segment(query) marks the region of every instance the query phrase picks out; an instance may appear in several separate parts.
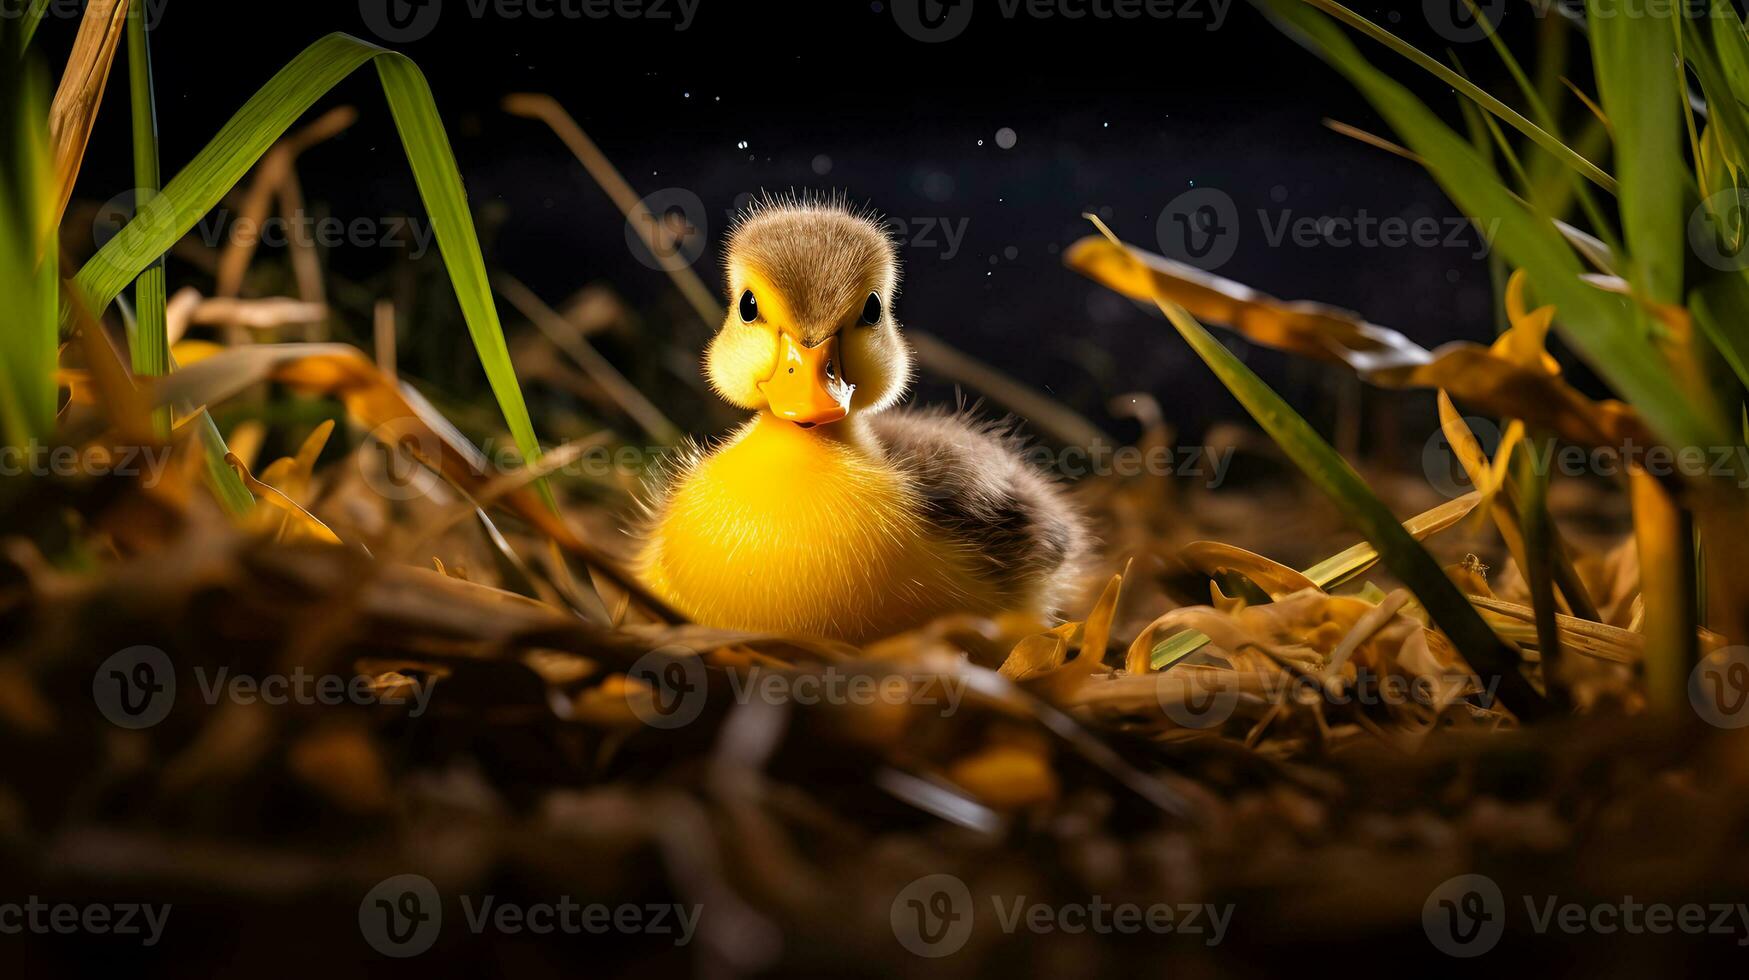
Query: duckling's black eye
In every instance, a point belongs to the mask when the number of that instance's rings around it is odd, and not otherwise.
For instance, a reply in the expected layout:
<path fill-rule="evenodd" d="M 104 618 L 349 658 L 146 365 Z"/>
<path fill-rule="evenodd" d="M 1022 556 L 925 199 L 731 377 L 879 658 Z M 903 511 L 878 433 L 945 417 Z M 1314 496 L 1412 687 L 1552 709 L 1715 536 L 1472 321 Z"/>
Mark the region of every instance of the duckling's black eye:
<path fill-rule="evenodd" d="M 751 323 L 757 319 L 759 314 L 756 300 L 751 290 L 745 290 L 739 301 L 739 313 L 744 323 Z"/>
<path fill-rule="evenodd" d="M 860 322 L 866 325 L 871 325 L 879 322 L 882 316 L 882 302 L 878 293 L 870 293 L 862 312 Z"/>

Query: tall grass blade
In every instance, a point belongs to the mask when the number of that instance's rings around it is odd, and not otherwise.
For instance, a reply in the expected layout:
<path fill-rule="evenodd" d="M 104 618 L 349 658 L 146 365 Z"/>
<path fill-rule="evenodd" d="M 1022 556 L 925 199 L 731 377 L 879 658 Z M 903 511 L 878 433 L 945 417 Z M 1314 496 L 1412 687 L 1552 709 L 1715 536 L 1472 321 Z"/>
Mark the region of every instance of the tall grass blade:
<path fill-rule="evenodd" d="M 1372 38 L 1431 73 L 1489 112 L 1502 120 L 1597 185 L 1613 193 L 1616 189 L 1616 180 L 1555 137 L 1464 77 L 1390 32 L 1333 0 L 1267 0 L 1268 7 L 1279 11 L 1283 2 L 1310 4 Z"/>
<path fill-rule="evenodd" d="M 1432 558 L 1339 454 L 1295 411 L 1178 304 L 1161 298 L 1155 301 L 1165 316 L 1253 418 L 1310 480 L 1377 549 L 1383 561 L 1414 594 L 1478 673 L 1500 678 L 1501 698 L 1526 721 L 1545 712 L 1546 705 L 1518 669 L 1516 654 L 1496 636 Z M 1096 216 L 1086 216 L 1120 248 L 1123 244 Z"/>
<path fill-rule="evenodd" d="M 85 9 L 77 35 L 50 109 L 50 124 L 54 148 L 54 166 L 57 198 L 55 214 L 57 222 L 70 198 L 108 81 L 115 56 L 124 35 L 128 3 L 124 0 L 92 0 Z"/>
<path fill-rule="evenodd" d="M 0 434 L 6 445 L 20 449 L 49 438 L 55 428 L 58 268 L 52 211 L 54 201 L 47 120 L 46 84 L 35 66 L 11 57 L 0 60 L 0 175 L 0 284 L 0 295 L 7 303 L 8 315 L 0 331 Z M 0 37 L 10 44 L 12 32 L 0 23 Z"/>
<path fill-rule="evenodd" d="M 155 99 L 145 5 L 133 4 L 128 14 L 127 39 L 136 206 L 143 206 L 159 188 L 161 181 Z M 136 279 L 134 309 L 136 330 L 129 346 L 133 370 L 136 375 L 161 376 L 168 373 L 169 361 L 166 312 L 167 296 L 166 274 L 163 259 L 159 256 Z M 167 406 L 154 412 L 154 426 L 163 437 L 170 434 L 171 415 Z"/>
<path fill-rule="evenodd" d="M 1618 392 L 1629 400 L 1658 435 L 1680 446 L 1730 445 L 1724 421 L 1696 406 L 1694 397 L 1677 382 L 1662 354 L 1640 323 L 1638 312 L 1622 297 L 1603 293 L 1581 279 L 1582 265 L 1551 220 L 1526 210 L 1489 174 L 1482 158 L 1409 91 L 1371 65 L 1330 20 L 1296 0 L 1261 0 L 1357 86 L 1425 163 L 1429 171 L 1464 212 L 1493 232 L 1491 241 L 1510 265 L 1525 270 L 1542 301 L 1559 309 L 1558 326 L 1567 340 Z"/>
<path fill-rule="evenodd" d="M 1681 301 L 1687 210 L 1683 205 L 1689 170 L 1683 152 L 1682 94 L 1678 92 L 1675 46 L 1677 25 L 1668 8 L 1647 11 L 1644 19 L 1622 16 L 1611 0 L 1588 0 L 1591 47 L 1602 107 L 1611 122 L 1615 149 L 1614 164 L 1630 280 L 1643 295 L 1663 304 Z"/>
<path fill-rule="evenodd" d="M 375 64 L 465 319 L 489 383 L 524 461 L 537 462 L 541 451 L 509 355 L 459 171 L 429 87 L 419 69 L 406 57 L 343 34 L 331 34 L 307 48 L 262 87 L 195 158 L 78 272 L 74 282 L 93 310 L 103 310 L 127 284 L 192 228 L 314 102 L 363 65 Z M 539 489 L 550 501 L 550 491 L 543 481 Z"/>
<path fill-rule="evenodd" d="M 1723 89 L 1705 92 L 1712 120 L 1730 126 L 1734 139 L 1742 134 L 1747 123 L 1744 106 L 1749 106 L 1749 38 L 1742 19 L 1728 0 L 1712 0 L 1707 16 L 1697 21 L 1685 18 L 1684 24 L 1691 32 L 1684 40 L 1684 53 L 1699 73 L 1703 58 L 1715 70 Z M 1749 155 L 1749 139 L 1737 139 L 1736 150 Z M 1705 39 L 1697 39 L 1704 27 Z M 1703 86 L 1707 76 L 1701 74 Z"/>
<path fill-rule="evenodd" d="M 1644 662 L 1647 695 L 1652 708 L 1673 714 L 1685 704 L 1688 676 L 1695 657 L 1696 637 L 1694 600 L 1696 583 L 1693 556 L 1693 525 L 1689 514 L 1678 506 L 1658 479 L 1636 466 L 1630 470 L 1630 485 L 1636 542 L 1640 561 L 1646 644 Z"/>
<path fill-rule="evenodd" d="M 1718 351 L 1741 383 L 1749 388 L 1749 278 L 1739 273 L 1716 276 L 1689 294 L 1688 308 L 1697 326 Z"/>
<path fill-rule="evenodd" d="M 1517 514 L 1522 533 L 1522 545 L 1525 558 L 1521 570 L 1530 590 L 1538 647 L 1543 659 L 1543 678 L 1551 703 L 1565 707 L 1569 704 L 1566 694 L 1567 678 L 1563 668 L 1560 630 L 1557 625 L 1558 608 L 1555 600 L 1554 555 L 1557 547 L 1552 530 L 1552 519 L 1547 510 L 1549 473 L 1538 469 L 1533 458 L 1534 447 L 1547 441 L 1545 436 L 1511 448 L 1511 464 L 1517 475 Z"/>
<path fill-rule="evenodd" d="M 29 6 L 22 12 L 20 39 L 18 45 L 20 52 L 28 48 L 41 21 L 47 11 L 50 0 L 30 0 Z"/>

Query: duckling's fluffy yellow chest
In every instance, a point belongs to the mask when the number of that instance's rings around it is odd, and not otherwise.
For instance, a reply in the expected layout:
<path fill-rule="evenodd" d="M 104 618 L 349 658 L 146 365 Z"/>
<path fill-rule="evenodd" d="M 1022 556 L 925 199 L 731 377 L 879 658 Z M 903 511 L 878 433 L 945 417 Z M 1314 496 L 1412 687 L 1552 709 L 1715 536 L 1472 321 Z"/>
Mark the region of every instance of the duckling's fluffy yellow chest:
<path fill-rule="evenodd" d="M 923 515 L 922 501 L 904 474 L 888 465 L 870 434 L 852 426 L 838 426 L 839 432 L 807 430 L 763 414 L 733 435 L 724 446 L 685 469 L 660 503 L 640 564 L 645 583 L 682 613 L 707 625 L 758 631 L 795 631 L 860 640 L 903 629 L 955 608 L 964 608 L 977 589 L 949 545 L 936 539 Z"/>

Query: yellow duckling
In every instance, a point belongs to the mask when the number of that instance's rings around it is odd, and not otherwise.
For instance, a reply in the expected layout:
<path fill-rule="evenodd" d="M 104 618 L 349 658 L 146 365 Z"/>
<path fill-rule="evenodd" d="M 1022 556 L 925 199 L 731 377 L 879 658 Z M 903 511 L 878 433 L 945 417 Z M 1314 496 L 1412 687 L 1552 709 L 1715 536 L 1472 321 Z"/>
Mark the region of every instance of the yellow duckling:
<path fill-rule="evenodd" d="M 911 355 L 891 311 L 899 279 L 895 246 L 880 224 L 831 202 L 792 199 L 760 204 L 736 222 L 726 249 L 731 309 L 705 355 L 706 377 L 724 400 L 758 413 L 714 449 L 687 453 L 654 503 L 639 568 L 648 586 L 682 613 L 705 625 L 748 630 L 802 632 L 856 642 L 890 635 L 953 611 L 1053 613 L 1087 539 L 1083 521 L 1052 482 L 1021 460 L 1015 440 L 1000 429 L 951 413 L 890 411 L 910 385 Z"/>

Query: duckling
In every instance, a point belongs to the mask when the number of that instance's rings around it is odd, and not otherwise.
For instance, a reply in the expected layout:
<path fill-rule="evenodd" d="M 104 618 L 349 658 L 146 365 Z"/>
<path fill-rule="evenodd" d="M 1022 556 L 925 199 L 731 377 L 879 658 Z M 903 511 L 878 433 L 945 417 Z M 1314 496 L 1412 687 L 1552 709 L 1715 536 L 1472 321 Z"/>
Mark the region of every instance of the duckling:
<path fill-rule="evenodd" d="M 796 632 L 860 642 L 910 629 L 948 612 L 1053 614 L 1089 541 L 1083 519 L 1052 480 L 1022 460 L 1020 442 L 1003 426 L 976 422 L 963 412 L 893 410 L 911 385 L 912 357 L 892 310 L 899 283 L 898 253 L 883 224 L 834 200 L 791 198 L 763 201 L 736 219 L 725 248 L 730 310 L 704 357 L 705 375 L 720 398 L 757 413 L 713 449 L 694 447 L 682 455 L 651 503 L 638 567 L 645 584 L 677 610 L 705 625 L 742 630 Z"/>

